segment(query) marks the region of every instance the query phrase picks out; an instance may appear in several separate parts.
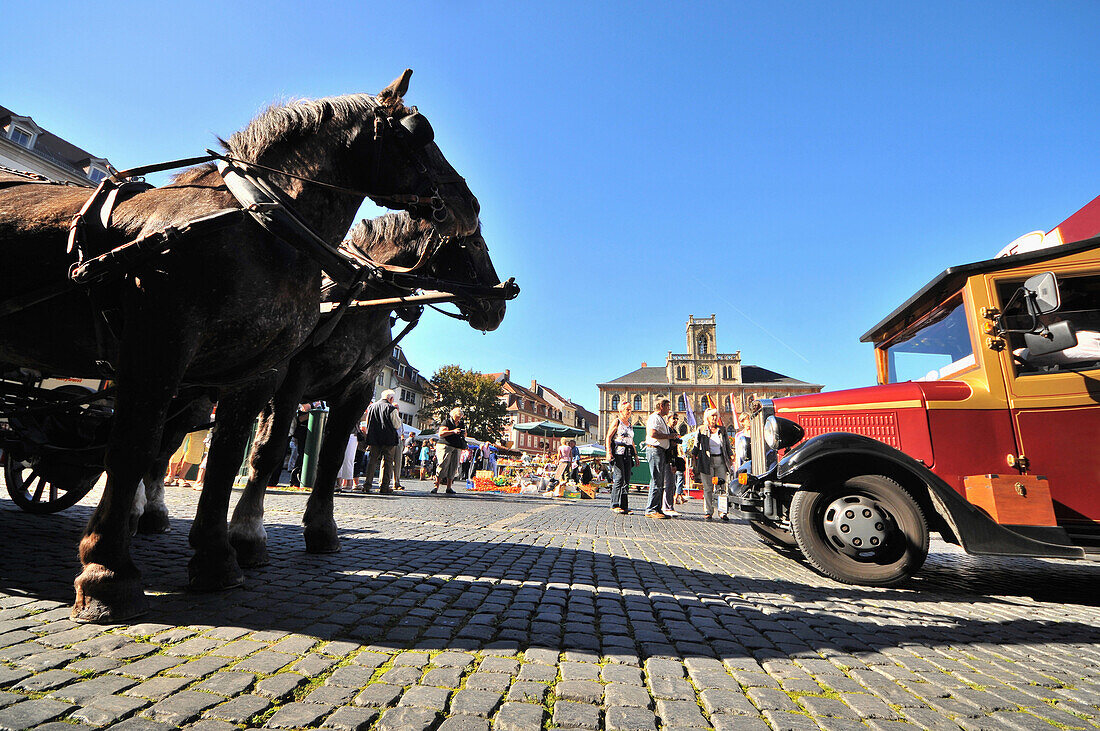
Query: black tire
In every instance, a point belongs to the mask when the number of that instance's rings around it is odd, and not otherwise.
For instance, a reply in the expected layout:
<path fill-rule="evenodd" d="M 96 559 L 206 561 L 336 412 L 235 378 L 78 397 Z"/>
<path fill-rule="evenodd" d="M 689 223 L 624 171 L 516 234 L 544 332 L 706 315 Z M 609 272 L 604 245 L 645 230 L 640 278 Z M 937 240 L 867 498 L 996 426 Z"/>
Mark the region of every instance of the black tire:
<path fill-rule="evenodd" d="M 761 540 L 765 544 L 774 549 L 786 554 L 798 550 L 797 545 L 792 535 L 783 529 L 774 527 L 764 522 L 755 520 L 750 520 L 749 525 Z"/>
<path fill-rule="evenodd" d="M 23 510 L 33 514 L 49 514 L 58 512 L 72 506 L 86 495 L 94 486 L 103 472 L 101 467 L 91 475 L 86 467 L 82 472 L 76 468 L 65 469 L 65 478 L 43 474 L 38 466 L 8 458 L 5 463 L 5 480 L 8 493 L 14 502 Z"/>
<path fill-rule="evenodd" d="M 928 552 L 929 534 L 926 518 L 919 504 L 897 482 L 880 475 L 861 475 L 849 479 L 840 485 L 820 490 L 802 490 L 795 493 L 790 506 L 791 532 L 805 559 L 821 573 L 843 583 L 884 587 L 898 586 L 909 579 L 923 564 Z"/>

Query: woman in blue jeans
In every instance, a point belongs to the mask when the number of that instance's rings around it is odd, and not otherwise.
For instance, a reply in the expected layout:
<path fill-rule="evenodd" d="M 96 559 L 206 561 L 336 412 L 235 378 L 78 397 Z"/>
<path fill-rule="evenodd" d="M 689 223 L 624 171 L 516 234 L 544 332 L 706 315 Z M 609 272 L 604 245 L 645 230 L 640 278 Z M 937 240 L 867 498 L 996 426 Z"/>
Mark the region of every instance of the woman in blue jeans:
<path fill-rule="evenodd" d="M 619 415 L 612 423 L 605 439 L 606 449 L 614 467 L 611 494 L 611 511 L 621 514 L 629 514 L 628 496 L 630 475 L 634 467 L 638 462 L 633 439 L 633 430 L 630 424 L 630 419 L 633 409 L 629 403 L 625 402 L 619 407 Z"/>

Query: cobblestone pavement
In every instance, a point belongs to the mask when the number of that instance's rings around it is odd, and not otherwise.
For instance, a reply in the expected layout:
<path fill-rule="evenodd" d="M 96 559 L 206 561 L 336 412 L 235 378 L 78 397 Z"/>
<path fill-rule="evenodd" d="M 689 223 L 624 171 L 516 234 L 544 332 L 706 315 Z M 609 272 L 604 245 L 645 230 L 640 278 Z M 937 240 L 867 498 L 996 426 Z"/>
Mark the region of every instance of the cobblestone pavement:
<path fill-rule="evenodd" d="M 486 495 L 431 496 L 416 482 L 398 496 L 339 496 L 336 503 L 344 550 L 332 555 L 306 555 L 299 526 L 304 494 L 269 494 L 267 507 L 271 565 L 248 572 L 245 587 L 218 594 L 186 593 L 187 536 L 198 493 L 169 487 L 173 533 L 135 538 L 134 553 L 152 597 L 152 610 L 134 624 L 107 626 L 77 625 L 68 619 L 78 539 L 99 491 L 60 515 L 33 516 L 0 499 L 0 526 L 6 549 L 0 561 L 0 728 L 227 729 L 253 727 L 276 728 L 495 730 L 558 728 L 631 730 L 685 728 L 745 729 L 954 728 L 1100 728 L 1100 564 L 972 558 L 940 542 L 909 588 L 890 590 L 842 586 L 763 546 L 744 523 L 704 523 L 697 505 L 676 521 L 611 514 L 604 500 L 572 502 Z"/>

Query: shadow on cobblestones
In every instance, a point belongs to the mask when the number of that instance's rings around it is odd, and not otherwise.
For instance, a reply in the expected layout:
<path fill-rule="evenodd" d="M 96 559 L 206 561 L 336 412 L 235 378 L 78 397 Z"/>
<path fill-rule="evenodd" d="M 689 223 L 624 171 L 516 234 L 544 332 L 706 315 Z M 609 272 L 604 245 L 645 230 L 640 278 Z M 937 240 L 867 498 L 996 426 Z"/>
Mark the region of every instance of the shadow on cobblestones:
<path fill-rule="evenodd" d="M 1053 641 L 1100 644 L 1100 631 L 1093 621 L 1078 621 L 1073 609 L 1031 611 L 1033 595 L 1045 602 L 1076 604 L 1097 585 L 1098 569 L 1037 562 L 972 562 L 960 555 L 964 569 L 937 558 L 913 583 L 913 589 L 883 590 L 838 585 L 809 572 L 803 566 L 765 550 L 639 541 L 622 556 L 583 548 L 550 545 L 552 537 L 540 531 L 481 533 L 455 523 L 438 523 L 433 536 L 424 538 L 427 523 L 360 521 L 342 529 L 344 551 L 320 557 L 303 553 L 300 529 L 286 522 L 268 525 L 271 565 L 248 572 L 247 586 L 216 595 L 185 592 L 189 520 L 172 519 L 172 534 L 135 538 L 134 553 L 149 591 L 158 594 L 145 621 L 179 626 L 199 624 L 300 632 L 324 639 L 346 639 L 382 647 L 461 650 L 545 648 L 603 655 L 701 657 L 797 657 L 825 652 L 886 650 L 912 642 L 940 646 L 987 641 L 1005 645 Z M 0 524 L 8 549 L 0 560 L 0 591 L 68 603 L 79 567 L 75 547 L 91 509 L 82 505 L 55 516 L 30 516 L 10 506 L 0 509 Z"/>

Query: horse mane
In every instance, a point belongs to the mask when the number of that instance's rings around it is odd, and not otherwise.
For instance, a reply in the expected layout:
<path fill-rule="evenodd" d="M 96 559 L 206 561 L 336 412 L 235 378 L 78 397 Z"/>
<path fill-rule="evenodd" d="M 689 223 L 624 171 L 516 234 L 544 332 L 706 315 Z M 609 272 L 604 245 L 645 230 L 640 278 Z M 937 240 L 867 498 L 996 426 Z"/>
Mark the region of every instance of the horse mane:
<path fill-rule="evenodd" d="M 314 134 L 331 121 L 343 129 L 350 130 L 367 117 L 372 117 L 379 108 L 386 114 L 399 117 L 411 113 L 400 97 L 370 95 L 361 93 L 315 99 L 303 99 L 280 103 L 273 103 L 251 120 L 245 128 L 231 135 L 228 140 L 218 137 L 218 141 L 227 153 L 242 160 L 255 162 L 266 152 L 276 145 L 306 135 Z M 172 183 L 194 183 L 214 170 L 213 163 L 184 170 L 173 177 Z"/>
<path fill-rule="evenodd" d="M 365 255 L 370 255 L 371 250 L 381 245 L 392 247 L 398 251 L 406 249 L 411 242 L 420 242 L 432 235 L 434 230 L 430 224 L 422 220 L 415 219 L 407 213 L 387 213 L 372 219 L 364 219 L 351 230 L 346 243 L 352 248 Z"/>
<path fill-rule="evenodd" d="M 305 135 L 317 133 L 323 125 L 333 121 L 339 128 L 350 129 L 367 117 L 372 117 L 380 107 L 389 115 L 401 115 L 408 112 L 400 99 L 387 97 L 384 101 L 370 94 L 350 94 L 313 100 L 305 99 L 284 103 L 274 103 L 261 112 L 243 129 L 233 134 L 228 141 L 220 140 L 228 153 L 248 161 L 255 161 L 274 145 Z"/>

